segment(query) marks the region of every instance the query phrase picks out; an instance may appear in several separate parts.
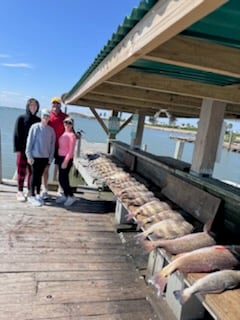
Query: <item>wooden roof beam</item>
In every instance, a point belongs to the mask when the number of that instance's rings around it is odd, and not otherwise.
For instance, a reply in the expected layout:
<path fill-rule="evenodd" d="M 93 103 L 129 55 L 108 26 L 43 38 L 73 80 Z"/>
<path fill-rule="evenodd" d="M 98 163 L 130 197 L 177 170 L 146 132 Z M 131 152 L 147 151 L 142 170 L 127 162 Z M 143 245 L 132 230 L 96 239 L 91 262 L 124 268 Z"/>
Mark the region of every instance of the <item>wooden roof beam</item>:
<path fill-rule="evenodd" d="M 238 91 L 237 89 L 230 86 L 225 86 L 225 87 L 194 82 L 186 80 L 183 80 L 161 76 L 157 74 L 150 74 L 130 69 L 125 69 L 107 81 L 109 83 L 133 87 L 145 89 L 149 89 L 159 91 L 175 94 L 194 97 L 199 98 L 205 98 L 209 99 L 222 101 L 228 103 L 232 103 L 239 104 L 240 98 L 240 87 Z"/>
<path fill-rule="evenodd" d="M 124 84 L 118 85 L 110 83 L 104 83 L 94 89 L 91 93 L 93 94 L 110 96 L 114 97 L 123 98 L 133 99 L 137 101 L 146 101 L 149 103 L 159 103 L 175 105 L 182 105 L 201 106 L 202 99 L 198 98 L 183 96 L 166 93 L 154 90 L 148 89 L 137 88 L 134 86 L 124 86 Z"/>
<path fill-rule="evenodd" d="M 143 100 L 145 101 L 139 100 L 120 97 L 113 97 L 108 95 L 104 95 L 88 93 L 84 98 L 89 100 L 96 101 L 103 104 L 108 103 L 125 105 L 129 106 L 133 106 L 137 108 L 146 108 L 150 107 L 153 109 L 163 108 L 163 105 L 165 109 L 166 108 L 170 106 L 181 106 L 185 107 L 189 106 L 190 108 L 195 107 L 196 107 L 200 108 L 201 104 L 200 103 L 197 105 L 187 104 L 181 103 L 183 104 L 177 103 L 174 104 L 170 102 L 165 103 L 164 101 L 155 102 L 149 101 Z"/>
<path fill-rule="evenodd" d="M 212 72 L 223 75 L 236 77 L 240 77 L 240 66 L 239 49 L 229 47 L 205 41 L 197 40 L 186 36 L 178 35 L 155 49 L 146 55 L 144 59 L 186 67 L 193 68 L 201 71 Z"/>
<path fill-rule="evenodd" d="M 70 92 L 69 97 L 65 99 L 65 104 L 73 104 L 78 98 L 83 96 L 105 80 L 108 79 L 141 57 L 145 55 L 157 47 L 170 39 L 200 19 L 213 11 L 228 1 L 229 0 L 194 0 L 196 1 L 186 0 L 177 1 L 168 0 L 164 1 L 158 1 L 156 4 L 109 54 L 91 73 L 87 78 L 80 86 L 76 86 L 72 93 Z"/>

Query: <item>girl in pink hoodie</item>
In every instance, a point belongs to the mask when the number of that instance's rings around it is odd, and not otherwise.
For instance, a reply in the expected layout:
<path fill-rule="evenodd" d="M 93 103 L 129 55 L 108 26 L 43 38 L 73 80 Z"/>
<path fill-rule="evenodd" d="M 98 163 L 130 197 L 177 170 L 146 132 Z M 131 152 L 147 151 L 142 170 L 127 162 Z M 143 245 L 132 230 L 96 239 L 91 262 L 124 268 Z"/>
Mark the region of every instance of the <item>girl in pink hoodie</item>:
<path fill-rule="evenodd" d="M 73 163 L 74 152 L 76 143 L 76 135 L 73 128 L 74 121 L 71 117 L 64 118 L 64 125 L 65 131 L 60 137 L 58 141 L 58 156 L 59 176 L 59 182 L 64 192 L 64 195 L 56 199 L 56 203 L 63 203 L 67 207 L 72 205 L 76 200 L 73 196 L 73 192 L 69 180 L 69 173 Z"/>

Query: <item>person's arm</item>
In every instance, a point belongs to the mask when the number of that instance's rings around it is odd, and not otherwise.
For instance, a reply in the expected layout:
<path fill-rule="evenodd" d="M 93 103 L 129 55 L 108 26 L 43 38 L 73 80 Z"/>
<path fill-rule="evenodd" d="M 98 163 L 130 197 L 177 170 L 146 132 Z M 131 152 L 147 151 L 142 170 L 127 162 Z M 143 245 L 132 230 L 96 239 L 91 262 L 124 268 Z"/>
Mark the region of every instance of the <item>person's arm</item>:
<path fill-rule="evenodd" d="M 21 119 L 19 116 L 15 123 L 13 138 L 14 150 L 14 152 L 16 152 L 20 151 L 21 148 L 20 147 L 21 129 L 20 131 L 21 123 Z"/>
<path fill-rule="evenodd" d="M 52 129 L 51 140 L 50 144 L 51 144 L 50 148 L 51 152 L 49 158 L 49 164 L 51 164 L 54 158 L 55 147 L 56 139 L 56 135 L 53 129 L 51 128 Z"/>
<path fill-rule="evenodd" d="M 25 154 L 26 153 L 27 160 L 30 165 L 32 165 L 34 161 L 32 153 L 34 139 L 35 133 L 34 126 L 32 126 L 29 131 L 27 139 Z"/>

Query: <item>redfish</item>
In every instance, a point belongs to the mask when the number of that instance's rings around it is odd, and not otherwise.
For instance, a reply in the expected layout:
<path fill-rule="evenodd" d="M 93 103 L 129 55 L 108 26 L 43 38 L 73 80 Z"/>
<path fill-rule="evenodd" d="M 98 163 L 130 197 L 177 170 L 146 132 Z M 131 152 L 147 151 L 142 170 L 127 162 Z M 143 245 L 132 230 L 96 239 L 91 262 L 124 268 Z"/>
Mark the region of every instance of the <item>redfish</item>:
<path fill-rule="evenodd" d="M 232 289 L 237 287 L 240 283 L 240 271 L 234 270 L 220 270 L 222 271 L 217 271 L 209 274 L 203 277 L 194 282 L 191 286 L 187 288 L 182 291 L 178 290 L 174 291 L 173 293 L 177 300 L 179 300 L 181 304 L 184 304 L 193 294 L 198 293 L 205 294 L 216 293 L 220 293 L 226 290 Z"/>
<path fill-rule="evenodd" d="M 159 212 L 155 214 L 143 219 L 139 221 L 139 220 L 141 217 L 141 215 L 138 215 L 137 218 L 137 230 L 141 228 L 148 223 L 156 223 L 166 219 L 171 219 L 181 221 L 179 220 L 183 221 L 184 219 L 178 212 L 171 209 L 166 209 L 168 210 L 162 210 Z"/>
<path fill-rule="evenodd" d="M 149 199 L 154 197 L 154 196 L 153 192 L 144 190 L 135 190 L 137 191 L 130 190 L 123 194 L 119 197 L 121 200 L 125 200 L 128 203 L 131 199 L 135 199 L 135 198 L 144 196 L 145 197 L 149 198 Z"/>
<path fill-rule="evenodd" d="M 125 199 L 124 201 L 128 206 L 132 205 L 133 206 L 139 206 L 143 205 L 143 204 L 148 202 L 155 198 L 152 192 L 146 192 L 148 193 L 145 193 L 141 194 L 135 196 L 137 197 L 130 199 Z"/>
<path fill-rule="evenodd" d="M 161 211 L 162 210 L 166 209 L 170 209 L 170 206 L 166 203 L 161 201 L 157 198 L 154 198 L 149 201 L 140 206 L 140 207 L 133 212 L 132 212 L 127 215 L 127 219 L 129 220 L 133 218 L 133 217 L 137 217 L 139 215 L 147 217 Z"/>
<path fill-rule="evenodd" d="M 167 282 L 167 277 L 171 274 L 177 270 L 188 273 L 200 272 L 207 272 L 226 269 L 231 269 L 239 265 L 238 255 L 240 251 L 240 246 L 228 246 L 214 245 L 216 246 L 206 247 L 194 250 L 190 252 L 180 254 L 175 257 L 173 261 L 172 261 L 159 272 L 148 281 L 153 284 L 157 287 L 159 296 L 163 293 L 165 286 Z"/>
<path fill-rule="evenodd" d="M 134 191 L 148 191 L 147 187 L 144 185 L 140 183 L 135 182 L 137 183 L 134 184 L 126 187 L 127 188 L 122 188 L 122 190 L 118 191 L 116 195 L 120 197 L 121 197 L 129 192 Z"/>
<path fill-rule="evenodd" d="M 173 239 L 161 239 L 154 241 L 149 241 L 147 240 L 143 242 L 143 246 L 146 251 L 149 252 L 158 247 L 164 249 L 171 254 L 177 254 L 194 250 L 201 248 L 206 247 L 212 246 L 216 244 L 216 242 L 212 236 L 208 233 L 207 223 L 204 227 L 204 228 L 203 232 L 198 232 L 189 234 Z"/>
<path fill-rule="evenodd" d="M 152 225 L 140 234 L 135 237 L 139 239 L 143 240 L 148 236 L 153 233 L 156 236 L 160 238 L 168 239 L 172 239 L 189 233 L 193 231 L 193 227 L 191 224 L 186 221 L 180 216 L 181 218 L 170 219 L 170 218 L 163 220 Z"/>

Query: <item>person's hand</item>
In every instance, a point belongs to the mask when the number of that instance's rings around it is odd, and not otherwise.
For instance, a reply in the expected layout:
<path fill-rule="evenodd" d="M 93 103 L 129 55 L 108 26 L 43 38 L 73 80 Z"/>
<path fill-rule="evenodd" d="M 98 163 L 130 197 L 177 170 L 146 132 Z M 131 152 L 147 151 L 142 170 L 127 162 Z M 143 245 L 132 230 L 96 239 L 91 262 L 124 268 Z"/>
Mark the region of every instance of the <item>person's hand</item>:
<path fill-rule="evenodd" d="M 28 158 L 27 162 L 31 165 L 33 165 L 34 161 L 34 159 L 32 158 Z"/>
<path fill-rule="evenodd" d="M 63 162 L 61 166 L 62 169 L 66 169 L 67 167 L 67 163 L 65 163 Z"/>

